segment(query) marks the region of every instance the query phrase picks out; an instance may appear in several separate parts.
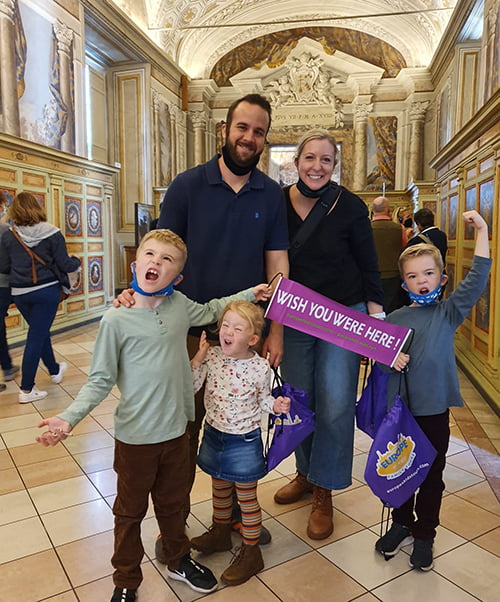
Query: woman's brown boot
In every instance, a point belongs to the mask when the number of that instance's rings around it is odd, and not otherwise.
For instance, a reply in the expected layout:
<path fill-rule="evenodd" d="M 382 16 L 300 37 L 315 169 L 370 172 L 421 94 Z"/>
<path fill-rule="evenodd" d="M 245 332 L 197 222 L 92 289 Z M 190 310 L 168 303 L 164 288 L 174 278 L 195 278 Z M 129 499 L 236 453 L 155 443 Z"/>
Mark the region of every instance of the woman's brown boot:
<path fill-rule="evenodd" d="M 279 504 L 290 504 L 300 500 L 305 493 L 312 493 L 313 489 L 313 485 L 307 481 L 307 479 L 304 475 L 297 473 L 296 477 L 286 485 L 280 488 L 274 495 L 274 501 Z"/>
<path fill-rule="evenodd" d="M 313 496 L 312 511 L 308 521 L 307 534 L 311 539 L 319 540 L 324 539 L 331 535 L 333 531 L 333 511 L 331 491 L 314 485 L 313 490 Z"/>

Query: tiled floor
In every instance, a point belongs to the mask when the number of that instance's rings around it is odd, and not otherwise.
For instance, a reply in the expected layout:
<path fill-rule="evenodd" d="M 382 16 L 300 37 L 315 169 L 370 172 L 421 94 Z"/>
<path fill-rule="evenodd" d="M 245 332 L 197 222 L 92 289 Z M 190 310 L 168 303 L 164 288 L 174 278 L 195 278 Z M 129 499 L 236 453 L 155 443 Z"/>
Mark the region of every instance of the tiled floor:
<path fill-rule="evenodd" d="M 319 542 L 308 539 L 305 530 L 311 499 L 287 507 L 274 504 L 273 493 L 294 474 L 294 461 L 289 458 L 259 484 L 259 497 L 273 542 L 262 548 L 266 569 L 238 588 L 221 588 L 209 596 L 214 602 L 229 600 L 270 602 L 281 600 L 287 602 L 369 600 L 397 601 L 491 601 L 499 599 L 498 576 L 500 572 L 500 505 L 494 492 L 500 495 L 500 421 L 466 378 L 460 375 L 467 407 L 453 410 L 452 437 L 445 476 L 446 491 L 442 509 L 442 522 L 435 544 L 435 568 L 426 574 L 409 570 L 407 548 L 388 563 L 373 551 L 382 507 L 364 484 L 363 471 L 370 440 L 357 431 L 355 445 L 354 484 L 347 490 L 334 494 L 335 532 L 329 539 Z M 37 385 L 49 391 L 49 397 L 35 404 L 18 404 L 16 382 L 9 383 L 7 391 L 0 393 L 0 602 L 70 601 L 103 602 L 109 600 L 112 587 L 110 559 L 113 541 L 111 504 L 114 498 L 112 415 L 117 400 L 113 394 L 76 428 L 74 434 L 62 445 L 46 449 L 34 442 L 39 419 L 65 407 L 86 380 L 97 325 L 91 325 L 54 337 L 56 354 L 70 364 L 62 385 L 52 385 L 46 373 L 40 370 Z M 144 556 L 144 580 L 137 599 L 143 602 L 191 601 L 202 597 L 180 583 L 166 579 L 164 567 L 155 561 L 154 544 L 157 528 L 151 511 L 143 524 Z M 199 534 L 210 521 L 210 478 L 199 471 L 192 496 L 193 508 L 188 523 L 190 537 Z M 204 561 L 218 576 L 231 560 L 230 552 L 210 556 Z M 14 349 L 14 355 L 19 362 L 21 349 Z"/>

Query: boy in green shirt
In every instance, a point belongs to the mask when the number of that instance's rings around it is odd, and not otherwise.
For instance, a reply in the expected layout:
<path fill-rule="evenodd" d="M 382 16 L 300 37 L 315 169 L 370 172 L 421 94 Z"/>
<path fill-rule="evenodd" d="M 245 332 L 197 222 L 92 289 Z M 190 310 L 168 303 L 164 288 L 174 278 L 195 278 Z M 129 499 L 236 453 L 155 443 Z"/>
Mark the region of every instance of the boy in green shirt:
<path fill-rule="evenodd" d="M 115 435 L 115 451 L 114 468 L 117 474 L 117 496 L 113 508 L 115 519 L 115 542 L 112 563 L 115 569 L 113 576 L 115 587 L 111 602 L 133 602 L 142 579 L 140 564 L 144 553 L 140 535 L 140 525 L 147 511 L 149 494 L 152 498 L 156 517 L 160 526 L 169 577 L 184 582 L 197 592 L 208 593 L 217 588 L 217 581 L 210 570 L 194 561 L 189 554 L 190 543 L 185 533 L 183 502 L 188 493 L 188 440 L 186 432 L 187 421 L 195 419 L 191 370 L 185 342 L 189 327 L 215 322 L 228 302 L 238 299 L 250 301 L 265 300 L 271 295 L 269 287 L 265 283 L 232 296 L 198 304 L 172 288 L 182 280 L 182 272 L 187 256 L 186 247 L 182 239 L 169 230 L 154 230 L 145 235 L 138 249 L 132 285 L 137 294 L 134 307 L 110 308 L 102 319 L 97 337 L 89 379 L 70 406 L 59 415 L 42 420 L 38 426 L 49 428 L 36 440 L 45 446 L 52 446 L 65 439 L 76 424 L 91 412 L 109 393 L 116 383 L 121 395 L 114 417 Z"/>

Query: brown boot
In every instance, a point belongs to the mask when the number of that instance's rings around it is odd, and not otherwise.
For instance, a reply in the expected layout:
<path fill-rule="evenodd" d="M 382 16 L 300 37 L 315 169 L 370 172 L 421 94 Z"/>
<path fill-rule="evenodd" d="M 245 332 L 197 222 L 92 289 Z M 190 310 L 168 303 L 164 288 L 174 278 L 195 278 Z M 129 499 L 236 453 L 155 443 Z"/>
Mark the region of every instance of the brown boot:
<path fill-rule="evenodd" d="M 191 547 L 196 550 L 200 551 L 205 554 L 211 554 L 217 552 L 227 551 L 232 548 L 231 531 L 231 526 L 232 525 L 214 522 L 207 532 L 197 537 L 191 538 Z"/>
<path fill-rule="evenodd" d="M 286 485 L 280 488 L 274 495 L 274 501 L 279 504 L 290 504 L 299 501 L 305 493 L 313 493 L 313 485 L 309 483 L 304 475 L 297 473 L 296 477 Z"/>
<path fill-rule="evenodd" d="M 319 540 L 324 539 L 331 535 L 333 531 L 333 508 L 332 504 L 331 491 L 314 485 L 312 511 L 308 521 L 307 534 L 311 539 Z"/>
<path fill-rule="evenodd" d="M 227 585 L 231 586 L 241 584 L 245 582 L 264 568 L 264 564 L 261 552 L 258 545 L 248 545 L 243 543 L 238 553 L 233 560 L 231 564 L 221 575 L 221 581 Z"/>

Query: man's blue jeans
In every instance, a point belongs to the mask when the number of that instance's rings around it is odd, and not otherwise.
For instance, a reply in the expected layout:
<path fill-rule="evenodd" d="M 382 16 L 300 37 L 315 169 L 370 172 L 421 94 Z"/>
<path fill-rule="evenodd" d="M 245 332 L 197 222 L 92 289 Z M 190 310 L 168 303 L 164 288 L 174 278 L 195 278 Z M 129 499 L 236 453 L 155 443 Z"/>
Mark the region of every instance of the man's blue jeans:
<path fill-rule="evenodd" d="M 41 358 L 51 375 L 58 374 L 59 366 L 55 359 L 50 338 L 50 329 L 56 314 L 60 298 L 61 288 L 58 283 L 21 295 L 16 295 L 13 300 L 29 326 L 22 363 L 22 370 L 21 391 L 31 391 L 35 383 L 35 376 Z"/>
<path fill-rule="evenodd" d="M 8 314 L 8 308 L 12 301 L 11 297 L 10 288 L 4 287 L 0 287 L 0 366 L 4 372 L 12 368 L 12 362 L 10 357 L 6 335 L 6 331 L 5 318 Z"/>
<path fill-rule="evenodd" d="M 307 390 L 309 406 L 316 414 L 316 429 L 296 450 L 296 466 L 299 473 L 307 477 L 309 482 L 329 490 L 348 488 L 352 482 L 352 472 L 355 410 L 360 359 L 359 355 L 290 328 L 284 327 L 284 355 L 281 367 L 282 377 L 294 387 Z M 359 311 L 366 311 L 365 304 L 359 304 L 352 307 Z"/>

